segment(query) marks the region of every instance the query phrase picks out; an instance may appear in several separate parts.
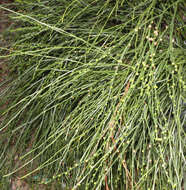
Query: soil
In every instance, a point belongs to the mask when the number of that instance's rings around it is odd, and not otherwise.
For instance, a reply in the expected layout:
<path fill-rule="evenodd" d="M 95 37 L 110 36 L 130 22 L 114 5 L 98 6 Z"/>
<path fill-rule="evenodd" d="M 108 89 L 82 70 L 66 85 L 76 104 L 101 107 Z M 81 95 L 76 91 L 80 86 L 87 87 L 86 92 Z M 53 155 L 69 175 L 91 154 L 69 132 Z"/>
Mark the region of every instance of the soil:
<path fill-rule="evenodd" d="M 32 190 L 30 189 L 44 190 L 46 189 L 46 185 L 33 184 L 29 184 L 24 180 L 19 179 L 18 175 L 24 174 L 26 173 L 26 169 L 24 169 L 21 171 L 16 175 L 11 177 L 10 182 L 10 189 L 8 190 Z M 1 51 L 1 47 L 4 48 L 8 48 L 8 44 L 7 42 L 3 40 L 3 35 L 7 28 L 12 24 L 8 16 L 8 12 L 1 9 L 0 10 L 0 56 L 5 55 L 6 53 Z M 8 86 L 10 77 L 10 73 L 8 68 L 8 64 L 6 60 L 7 59 L 4 59 L 0 58 L 0 96 L 1 96 Z M 17 153 L 14 158 L 14 164 L 17 166 L 21 166 L 22 164 L 18 157 L 19 153 Z M 4 102 L 0 101 L 0 113 L 7 107 L 8 103 L 9 102 Z M 12 0 L 0 0 L 0 5 L 5 5 L 10 4 L 14 1 Z M 10 145 L 9 149 L 7 154 L 9 155 L 10 154 L 11 156 L 11 152 L 14 152 L 14 146 L 12 145 Z M 3 118 L 1 114 L 0 116 L 0 124 L 2 124 L 3 120 Z M 31 146 L 29 143 L 28 151 Z M 11 159 L 6 159 L 8 160 L 12 159 L 10 158 Z M 4 132 L 6 130 L 5 128 Z"/>
<path fill-rule="evenodd" d="M 5 32 L 6 28 L 8 28 L 11 24 L 10 20 L 8 18 L 8 13 L 5 11 L 1 9 L 0 10 L 0 48 L 2 47 L 4 48 L 8 45 L 7 44 L 3 39 L 3 33 Z M 5 90 L 7 86 L 7 82 L 5 81 L 8 81 L 9 73 L 8 67 L 5 60 L 0 58 L 0 95 Z M 2 110 L 7 106 L 8 102 L 6 102 L 2 104 L 2 102 L 0 102 L 0 110 Z M 11 0 L 1 0 L 0 2 L 0 6 L 1 5 L 5 3 L 10 3 L 13 1 Z M 0 122 L 1 124 L 3 118 L 0 114 Z M 2 53 L 0 49 L 0 57 Z"/>

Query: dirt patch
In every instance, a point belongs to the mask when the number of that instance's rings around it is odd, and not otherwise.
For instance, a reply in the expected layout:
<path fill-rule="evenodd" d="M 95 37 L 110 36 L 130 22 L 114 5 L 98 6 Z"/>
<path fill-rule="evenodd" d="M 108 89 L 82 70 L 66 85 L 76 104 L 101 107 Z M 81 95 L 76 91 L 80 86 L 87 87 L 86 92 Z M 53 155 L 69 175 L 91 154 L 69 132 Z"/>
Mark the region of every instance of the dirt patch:
<path fill-rule="evenodd" d="M 56 189 L 55 184 L 49 185 L 41 184 L 37 184 L 42 181 L 42 176 L 38 183 L 36 182 L 31 183 L 26 179 L 20 179 L 19 177 L 26 175 L 28 171 L 26 166 L 23 168 L 15 174 L 10 177 L 9 184 L 6 185 L 8 185 L 10 190 L 48 190 L 46 189 L 54 190 Z M 6 31 L 7 28 L 11 26 L 11 24 L 13 24 L 10 20 L 8 16 L 8 12 L 1 9 L 0 10 L 0 56 L 4 55 L 3 56 L 8 54 L 9 50 L 9 46 L 8 42 L 4 40 L 3 35 Z M 0 58 L 0 97 L 4 94 L 9 84 L 11 78 L 10 77 L 10 73 L 8 63 L 6 59 L 7 58 Z M 17 144 L 12 140 L 9 145 L 7 152 L 7 161 L 6 166 L 7 164 L 11 164 L 11 160 L 13 163 L 13 167 L 19 168 L 20 167 L 24 164 L 22 160 L 19 159 L 19 152 L 15 152 L 15 146 L 13 145 Z M 4 102 L 2 102 L 1 97 L 0 100 L 0 125 L 1 125 L 4 119 L 4 118 L 1 113 L 2 113 L 4 109 L 8 106 L 8 101 Z M 11 9 L 11 4 L 14 0 L 0 0 L 0 5 L 10 6 Z M 34 131 L 33 133 L 30 142 L 26 151 L 28 152 L 31 150 L 34 139 Z M 32 176 L 29 177 L 34 179 L 33 181 L 37 181 L 35 179 L 39 176 L 36 171 Z M 37 161 L 32 164 L 35 169 L 38 165 Z M 8 143 L 8 139 L 6 140 L 7 139 L 3 140 L 3 143 L 6 147 L 6 143 Z M 4 129 L 1 134 L 2 134 L 7 131 L 5 129 Z M 4 175 L 7 173 L 1 173 Z M 3 50 L 6 49 L 5 51 Z"/>
<path fill-rule="evenodd" d="M 8 51 L 4 51 L 4 49 L 8 49 L 8 42 L 3 39 L 3 35 L 7 28 L 12 24 L 8 16 L 8 12 L 1 9 L 0 10 L 0 56 L 5 55 L 6 55 Z M 0 58 L 0 96 L 3 96 L 8 86 L 10 75 L 9 69 L 8 68 L 8 64 L 5 58 Z M 21 180 L 16 176 L 12 177 L 11 177 L 9 186 L 10 188 L 10 190 L 30 190 L 31 188 L 25 180 Z M 0 124 L 2 124 L 4 118 L 1 113 L 2 113 L 5 108 L 7 107 L 8 103 L 9 102 L 3 102 L 1 98 L 0 103 Z M 13 1 L 14 0 L 1 0 L 0 3 L 0 5 L 5 5 L 6 7 L 8 3 L 10 6 Z M 16 155 L 13 161 L 16 167 L 17 166 L 21 166 L 22 163 L 19 160 L 17 155 Z M 10 154 L 10 156 L 8 152 L 8 156 L 9 158 L 6 160 L 11 160 L 11 154 L 12 150 L 14 150 L 14 146 L 10 144 L 8 151 Z M 5 132 L 6 130 L 6 129 L 2 131 L 0 132 Z M 45 189 L 43 188 L 36 188 L 39 189 Z M 8 142 L 8 140 L 5 141 Z"/>
<path fill-rule="evenodd" d="M 3 48 L 7 48 L 7 43 L 3 38 L 3 34 L 7 28 L 11 25 L 10 19 L 8 17 L 8 12 L 1 9 L 0 10 L 0 56 L 6 54 L 3 50 Z M 5 59 L 0 58 L 0 94 L 2 94 L 4 90 L 5 90 L 7 86 L 7 82 L 9 78 L 9 72 L 7 64 Z M 1 102 L 0 100 L 0 112 L 1 114 L 1 110 L 5 109 L 8 103 L 9 102 Z M 6 3 L 11 3 L 14 1 L 10 0 L 1 0 L 0 5 L 2 5 Z M 0 123 L 2 122 L 3 118 L 0 114 Z"/>

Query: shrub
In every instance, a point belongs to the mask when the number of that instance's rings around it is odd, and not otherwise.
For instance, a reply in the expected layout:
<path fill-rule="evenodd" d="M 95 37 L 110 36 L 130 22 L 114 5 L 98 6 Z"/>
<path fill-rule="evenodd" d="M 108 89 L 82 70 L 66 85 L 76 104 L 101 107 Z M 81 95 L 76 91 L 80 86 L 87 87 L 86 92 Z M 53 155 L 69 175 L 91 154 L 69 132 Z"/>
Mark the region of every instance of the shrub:
<path fill-rule="evenodd" d="M 48 183 L 58 179 L 68 189 L 122 189 L 162 189 L 181 189 L 185 159 L 184 141 L 185 135 L 184 128 L 185 116 L 181 118 L 182 104 L 185 100 L 185 62 L 186 54 L 184 40 L 185 29 L 184 20 L 184 8 L 185 4 L 183 0 L 170 0 L 165 2 L 156 0 L 146 1 L 138 0 L 126 1 L 122 0 L 92 1 L 43 0 L 39 2 L 27 2 L 16 5 L 18 11 L 9 10 L 12 14 L 12 18 L 17 24 L 8 31 L 12 37 L 11 50 L 8 56 L 11 70 L 17 77 L 13 81 L 11 87 L 4 98 L 8 99 L 9 106 L 4 112 L 5 118 L 0 130 L 5 130 L 4 137 L 8 135 L 10 143 L 13 139 L 20 154 L 19 158 L 24 162 L 23 166 L 14 169 L 10 168 L 5 177 L 12 175 L 26 166 L 31 166 L 29 171 L 20 177 L 25 178 L 37 172 L 48 177 Z M 4 157 L 7 148 L 3 145 L 1 151 Z M 31 149 L 25 153 L 31 140 Z M 32 166 L 33 161 L 38 162 L 37 167 Z"/>

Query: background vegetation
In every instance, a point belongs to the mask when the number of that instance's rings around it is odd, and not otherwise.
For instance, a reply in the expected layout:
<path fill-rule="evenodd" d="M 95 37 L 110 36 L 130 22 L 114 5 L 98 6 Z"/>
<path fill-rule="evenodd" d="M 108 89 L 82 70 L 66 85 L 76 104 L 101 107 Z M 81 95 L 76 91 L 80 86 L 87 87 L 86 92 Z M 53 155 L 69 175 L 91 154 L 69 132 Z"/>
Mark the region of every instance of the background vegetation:
<path fill-rule="evenodd" d="M 109 0 L 105 1 L 95 0 L 43 0 L 39 1 L 19 1 L 13 9 L 0 6 L 1 8 L 10 12 L 14 23 L 4 36 L 12 41 L 10 47 L 1 47 L 2 58 L 7 58 L 13 79 L 9 88 L 0 94 L 2 102 L 8 102 L 8 107 L 0 112 L 4 117 L 1 127 L 1 138 L 0 142 L 1 160 L 0 168 L 3 182 L 1 185 L 3 189 L 12 175 L 32 180 L 37 183 L 49 183 L 56 182 L 61 185 L 56 189 L 88 189 L 125 190 L 129 189 L 154 190 L 181 189 L 185 164 L 185 111 L 184 104 L 186 95 L 185 76 L 186 69 L 185 32 L 185 18 L 184 14 L 186 5 L 185 0 L 171 0 L 167 1 L 155 0 Z M 15 144 L 10 156 L 7 154 L 11 144 Z M 15 159 L 21 161 L 21 165 L 14 164 Z M 25 168 L 27 168 L 25 173 L 18 173 Z"/>

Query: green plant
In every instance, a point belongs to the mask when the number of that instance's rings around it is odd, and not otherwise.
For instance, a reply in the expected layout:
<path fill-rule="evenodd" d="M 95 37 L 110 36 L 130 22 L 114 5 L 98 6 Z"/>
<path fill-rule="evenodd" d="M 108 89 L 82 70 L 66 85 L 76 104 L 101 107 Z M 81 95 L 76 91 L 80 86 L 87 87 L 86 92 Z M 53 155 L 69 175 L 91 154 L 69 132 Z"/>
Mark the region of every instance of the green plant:
<path fill-rule="evenodd" d="M 185 119 L 180 119 L 182 106 L 180 102 L 185 101 L 185 47 L 184 41 L 185 27 L 183 17 L 185 6 L 184 0 L 175 0 L 164 2 L 156 0 L 146 1 L 138 0 L 126 1 L 122 0 L 92 1 L 44 0 L 40 2 L 21 4 L 17 5 L 19 11 L 15 11 L 1 7 L 12 13 L 12 19 L 18 22 L 18 26 L 9 30 L 14 37 L 8 57 L 12 71 L 17 73 L 17 78 L 13 81 L 9 93 L 2 98 L 8 100 L 10 106 L 3 112 L 7 116 L 2 123 L 1 130 L 5 139 L 9 136 L 9 141 L 14 141 L 20 153 L 20 158 L 24 164 L 16 169 L 9 168 L 9 173 L 3 177 L 10 176 L 26 166 L 31 166 L 26 175 L 20 177 L 25 178 L 37 172 L 48 177 L 49 183 L 56 179 L 71 189 L 127 189 L 181 189 L 181 185 L 185 163 L 184 152 L 184 142 L 185 138 L 184 125 Z M 3 145 L 1 149 L 1 157 L 5 157 L 7 148 Z M 32 161 L 36 161 L 36 167 L 32 167 Z M 25 153 L 31 140 L 30 150 Z"/>

